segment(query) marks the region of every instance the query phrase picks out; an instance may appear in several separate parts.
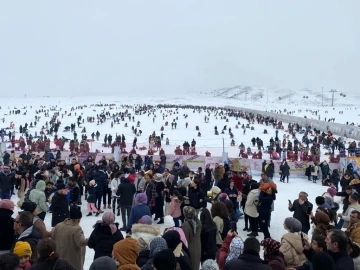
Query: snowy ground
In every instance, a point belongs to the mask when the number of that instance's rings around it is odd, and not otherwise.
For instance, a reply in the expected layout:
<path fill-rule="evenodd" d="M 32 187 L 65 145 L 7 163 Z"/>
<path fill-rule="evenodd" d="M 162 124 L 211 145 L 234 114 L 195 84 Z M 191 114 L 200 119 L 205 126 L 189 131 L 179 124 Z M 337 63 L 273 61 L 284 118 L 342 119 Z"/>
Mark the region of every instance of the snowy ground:
<path fill-rule="evenodd" d="M 18 133 L 19 126 L 34 121 L 35 111 L 42 105 L 48 108 L 55 106 L 69 112 L 71 107 L 87 105 L 85 109 L 75 111 L 78 117 L 81 113 L 84 119 L 88 116 L 96 116 L 104 107 L 89 108 L 91 104 L 101 103 L 128 104 L 144 103 L 156 105 L 160 103 L 177 104 L 208 105 L 221 106 L 229 105 L 256 108 L 264 110 L 283 109 L 295 111 L 295 115 L 311 117 L 310 111 L 306 113 L 306 109 L 312 110 L 319 109 L 321 117 L 335 117 L 340 124 L 350 120 L 356 123 L 360 121 L 354 108 L 348 110 L 344 107 L 336 107 L 334 111 L 329 108 L 324 108 L 297 106 L 293 104 L 288 106 L 283 105 L 277 109 L 276 105 L 256 104 L 229 100 L 183 98 L 170 97 L 166 98 L 151 97 L 92 97 L 70 98 L 53 98 L 1 99 L 0 104 L 1 118 L 6 118 L 3 124 L 0 120 L 0 128 L 8 127 L 12 120 L 15 124 L 15 129 Z M 171 145 L 164 148 L 166 153 L 172 153 L 176 145 L 182 145 L 184 140 L 191 141 L 194 137 L 197 142 L 198 154 L 202 154 L 207 150 L 211 152 L 213 156 L 221 156 L 222 148 L 222 137 L 224 137 L 226 150 L 230 157 L 237 157 L 239 151 L 237 147 L 230 147 L 230 137 L 226 134 L 217 136 L 213 134 L 215 124 L 220 131 L 224 125 L 231 126 L 237 146 L 242 142 L 249 147 L 252 136 L 262 138 L 266 147 L 271 136 L 275 136 L 274 129 L 267 127 L 269 134 L 264 136 L 263 131 L 265 126 L 255 124 L 255 131 L 248 130 L 244 136 L 241 129 L 236 130 L 235 126 L 237 122 L 234 117 L 227 123 L 211 114 L 209 123 L 204 123 L 205 112 L 195 113 L 191 110 L 179 110 L 179 114 L 169 116 L 164 121 L 157 111 L 155 123 L 147 115 L 135 116 L 135 121 L 140 121 L 143 134 L 138 140 L 138 146 L 144 145 L 147 147 L 147 137 L 154 131 L 160 135 L 160 128 L 167 120 L 170 124 L 177 115 L 179 117 L 177 130 L 172 130 L 171 126 L 165 127 L 165 138 L 168 137 Z M 290 183 L 280 183 L 277 174 L 274 179 L 278 186 L 278 193 L 272 218 L 270 232 L 273 238 L 279 240 L 285 232 L 282 225 L 285 218 L 292 215 L 287 209 L 288 201 L 296 199 L 300 191 L 305 190 L 309 195 L 309 200 L 314 204 L 315 197 L 321 195 L 326 191 L 326 187 L 322 187 L 320 183 L 314 184 L 303 178 L 290 178 Z M 93 143 L 92 150 L 100 149 L 105 152 L 110 150 L 101 148 L 104 134 L 112 134 L 114 139 L 116 133 L 125 135 L 128 148 L 134 137 L 131 131 L 131 126 L 137 123 L 128 123 L 128 128 L 124 127 L 124 122 L 111 128 L 109 119 L 102 125 L 91 124 L 85 122 L 88 138 L 92 132 L 100 131 L 101 135 L 100 142 Z M 81 222 L 86 238 L 90 235 L 97 218 L 84 216 Z M 76 123 L 76 118 L 73 113 L 71 117 L 64 116 L 60 129 L 72 123 Z M 93 250 L 87 249 L 85 265 L 84 269 L 89 269 L 93 256 Z M 41 118 L 37 128 L 30 129 L 32 133 L 40 131 L 41 126 L 51 118 L 45 118 L 43 114 L 38 114 Z M 238 223 L 238 229 L 241 236 L 246 238 L 246 232 L 242 232 L 245 220 L 241 219 Z M 9 110 L 15 107 L 22 110 L 20 115 L 9 115 Z M 173 225 L 172 219 L 167 217 L 162 229 Z M 50 230 L 51 214 L 47 214 L 45 222 Z M 198 139 L 195 125 L 199 125 L 202 137 Z M 72 134 L 68 132 L 58 134 L 72 139 Z M 85 216 L 86 212 L 86 203 L 83 203 L 82 209 Z M 183 114 L 189 114 L 189 119 L 184 119 Z M 121 225 L 121 218 L 117 217 L 116 221 Z M 77 129 L 78 137 L 81 137 L 80 129 Z M 185 128 L 185 122 L 189 122 L 189 127 Z M 344 109 L 343 115 L 337 113 Z M 258 180 L 259 176 L 254 175 L 254 179 Z M 280 139 L 284 133 L 279 132 Z M 111 113 L 120 110 L 112 109 Z M 27 110 L 27 115 L 21 114 Z M 16 195 L 12 200 L 17 201 Z M 22 109 L 25 105 L 28 109 Z M 241 124 L 245 121 L 240 119 Z M 259 239 L 263 238 L 261 233 Z M 329 113 L 325 114 L 326 109 Z"/>

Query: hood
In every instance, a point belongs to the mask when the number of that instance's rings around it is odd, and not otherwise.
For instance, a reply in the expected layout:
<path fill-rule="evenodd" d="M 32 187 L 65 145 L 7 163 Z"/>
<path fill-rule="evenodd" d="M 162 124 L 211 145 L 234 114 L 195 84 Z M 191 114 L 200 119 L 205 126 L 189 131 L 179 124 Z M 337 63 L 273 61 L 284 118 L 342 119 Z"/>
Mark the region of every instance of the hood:
<path fill-rule="evenodd" d="M 283 235 L 281 243 L 283 241 L 287 241 L 290 246 L 299 254 L 302 254 L 304 249 L 302 243 L 300 233 L 288 233 L 284 235 Z M 303 234 L 303 238 L 307 240 L 308 238 L 306 234 Z M 280 251 L 282 251 L 281 247 L 280 246 Z"/>
<path fill-rule="evenodd" d="M 19 240 L 26 238 L 29 238 L 42 239 L 42 235 L 41 230 L 34 226 L 31 226 L 21 233 L 18 239 Z"/>
<path fill-rule="evenodd" d="M 39 180 L 36 185 L 36 189 L 41 191 L 45 191 L 46 185 L 45 181 L 41 180 Z"/>
<path fill-rule="evenodd" d="M 139 240 L 140 238 L 144 240 L 147 245 L 149 246 L 150 242 L 156 237 L 161 235 L 161 232 L 160 227 L 151 225 L 143 224 L 133 224 L 131 229 L 132 233 L 131 237 L 135 239 Z"/>

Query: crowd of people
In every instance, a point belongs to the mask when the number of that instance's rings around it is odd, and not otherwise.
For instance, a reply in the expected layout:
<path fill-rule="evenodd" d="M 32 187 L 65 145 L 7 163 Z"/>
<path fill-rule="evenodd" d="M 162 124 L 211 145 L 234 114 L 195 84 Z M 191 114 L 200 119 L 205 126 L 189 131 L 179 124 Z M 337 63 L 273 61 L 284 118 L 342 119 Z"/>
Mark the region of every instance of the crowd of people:
<path fill-rule="evenodd" d="M 30 151 L 20 158 L 10 161 L 1 168 L 0 179 L 1 198 L 0 205 L 0 269 L 18 270 L 23 269 L 84 269 L 86 247 L 94 250 L 94 259 L 89 269 L 150 269 L 165 270 L 180 269 L 184 270 L 243 269 L 360 269 L 360 212 L 359 197 L 357 189 L 360 185 L 359 176 L 350 165 L 338 182 L 330 182 L 327 191 L 315 198 L 316 208 L 309 202 L 306 191 L 299 192 L 299 198 L 288 203 L 289 215 L 284 221 L 284 228 L 287 232 L 279 239 L 272 239 L 269 229 L 277 193 L 277 186 L 271 172 L 271 164 L 264 164 L 259 182 L 245 172 L 232 171 L 228 164 L 217 163 L 213 169 L 208 164 L 205 169 L 199 167 L 197 171 L 191 171 L 185 162 L 181 164 L 175 162 L 170 169 L 150 159 L 137 170 L 133 161 L 127 155 L 118 163 L 104 158 L 96 164 L 91 156 L 80 164 L 74 157 L 68 165 L 64 160 L 46 159 L 35 155 Z M 87 216 L 95 215 L 99 217 L 90 235 L 86 237 L 79 222 Z M 173 225 L 162 232 L 158 224 L 163 224 L 166 215 L 172 216 Z M 342 211 L 334 199 L 337 195 L 343 199 Z M 239 230 L 248 231 L 246 240 L 239 236 Z M 87 203 L 87 213 L 82 213 L 80 205 Z M 239 218 L 244 219 L 245 228 L 239 228 Z M 44 219 L 51 219 L 51 228 L 45 226 Z M 121 223 L 115 219 L 121 216 Z M 281 176 L 281 182 L 287 179 Z M 312 238 L 308 236 L 310 229 Z"/>

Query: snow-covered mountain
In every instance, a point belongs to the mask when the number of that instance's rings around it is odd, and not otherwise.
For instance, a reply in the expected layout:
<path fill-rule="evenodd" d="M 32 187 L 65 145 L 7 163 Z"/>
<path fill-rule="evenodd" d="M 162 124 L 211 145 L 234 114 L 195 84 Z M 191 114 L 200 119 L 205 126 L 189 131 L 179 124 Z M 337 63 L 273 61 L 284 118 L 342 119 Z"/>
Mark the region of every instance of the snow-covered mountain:
<path fill-rule="evenodd" d="M 308 105 L 319 105 L 324 104 L 324 106 L 331 106 L 332 98 L 332 94 L 329 90 L 319 91 L 308 89 L 296 89 L 268 88 L 257 86 L 238 85 L 233 87 L 225 88 L 209 91 L 197 91 L 196 94 L 205 97 L 211 98 L 245 101 L 249 101 L 262 104 L 266 103 Z M 334 106 L 354 106 L 360 104 L 360 94 L 352 94 L 338 91 L 334 93 Z"/>

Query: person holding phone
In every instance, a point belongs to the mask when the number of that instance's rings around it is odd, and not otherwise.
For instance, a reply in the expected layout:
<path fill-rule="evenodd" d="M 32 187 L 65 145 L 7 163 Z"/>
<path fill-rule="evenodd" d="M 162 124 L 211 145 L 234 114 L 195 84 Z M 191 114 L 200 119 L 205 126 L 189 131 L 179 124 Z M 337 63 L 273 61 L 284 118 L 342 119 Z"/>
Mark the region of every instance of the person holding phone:
<path fill-rule="evenodd" d="M 302 225 L 302 227 L 301 231 L 307 234 L 310 229 L 310 220 L 309 216 L 313 208 L 313 206 L 308 200 L 308 194 L 303 191 L 299 193 L 299 198 L 292 203 L 289 199 L 289 204 L 288 209 L 292 212 L 294 212 L 293 217 L 300 221 Z"/>

